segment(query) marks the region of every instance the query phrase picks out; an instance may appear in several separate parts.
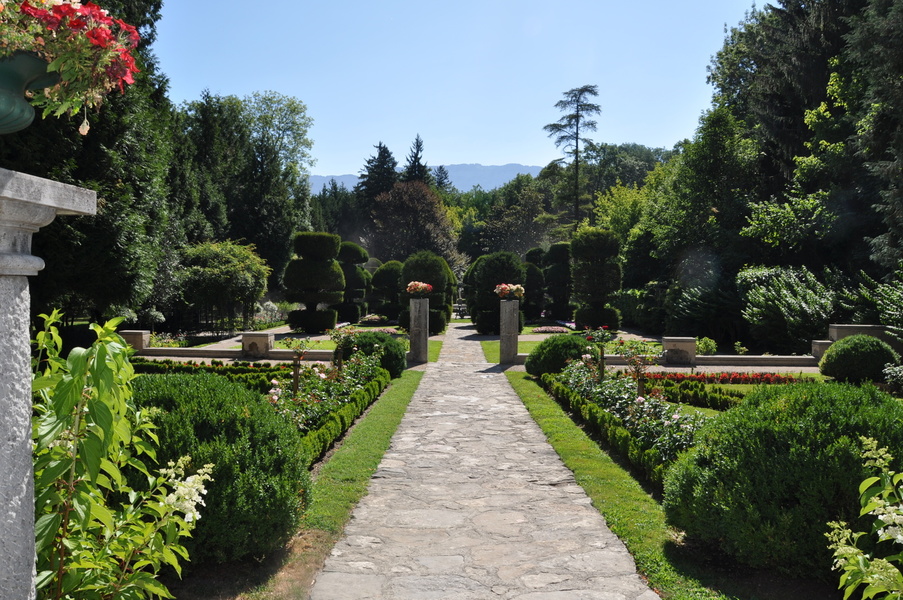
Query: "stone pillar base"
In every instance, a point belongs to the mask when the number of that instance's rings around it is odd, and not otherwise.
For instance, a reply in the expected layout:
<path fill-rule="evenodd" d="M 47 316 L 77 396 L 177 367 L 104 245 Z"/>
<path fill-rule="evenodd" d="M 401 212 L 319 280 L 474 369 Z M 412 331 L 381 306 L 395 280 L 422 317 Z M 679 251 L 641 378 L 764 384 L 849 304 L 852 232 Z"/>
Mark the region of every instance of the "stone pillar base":
<path fill-rule="evenodd" d="M 671 366 L 681 366 L 696 367 L 696 340 L 692 337 L 663 337 L 663 352 L 664 364 Z"/>

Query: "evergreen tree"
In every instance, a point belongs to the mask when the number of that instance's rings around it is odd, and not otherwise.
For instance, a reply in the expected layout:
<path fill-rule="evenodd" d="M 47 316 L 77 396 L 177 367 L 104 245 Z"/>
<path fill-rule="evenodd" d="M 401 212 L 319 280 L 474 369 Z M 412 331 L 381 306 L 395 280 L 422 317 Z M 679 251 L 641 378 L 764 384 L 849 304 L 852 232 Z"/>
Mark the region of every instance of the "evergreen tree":
<path fill-rule="evenodd" d="M 397 162 L 391 151 L 380 141 L 375 147 L 377 151 L 376 155 L 367 159 L 365 166 L 360 175 L 359 181 L 355 188 L 355 192 L 358 196 L 365 210 L 369 208 L 376 197 L 391 190 L 398 180 Z"/>
<path fill-rule="evenodd" d="M 579 224 L 581 215 L 580 206 L 580 143 L 585 137 L 584 132 L 596 130 L 597 123 L 589 118 L 593 115 L 598 114 L 601 110 L 600 106 L 588 101 L 590 97 L 598 96 L 598 87 L 594 85 L 585 85 L 571 90 L 564 93 L 564 99 L 556 103 L 555 107 L 562 111 L 570 111 L 554 123 L 549 124 L 543 127 L 554 140 L 556 147 L 564 146 L 566 151 L 573 156 L 573 163 L 574 171 L 572 192 L 573 196 L 574 220 L 575 227 Z"/>
<path fill-rule="evenodd" d="M 433 182 L 432 176 L 429 168 L 423 160 L 423 142 L 418 133 L 413 143 L 405 166 L 400 177 L 400 181 L 408 182 L 420 181 L 430 186 Z"/>
<path fill-rule="evenodd" d="M 440 165 L 438 168 L 433 169 L 432 176 L 435 182 L 435 186 L 441 191 L 446 192 L 454 191 L 454 187 L 451 181 L 450 176 L 446 168 Z"/>

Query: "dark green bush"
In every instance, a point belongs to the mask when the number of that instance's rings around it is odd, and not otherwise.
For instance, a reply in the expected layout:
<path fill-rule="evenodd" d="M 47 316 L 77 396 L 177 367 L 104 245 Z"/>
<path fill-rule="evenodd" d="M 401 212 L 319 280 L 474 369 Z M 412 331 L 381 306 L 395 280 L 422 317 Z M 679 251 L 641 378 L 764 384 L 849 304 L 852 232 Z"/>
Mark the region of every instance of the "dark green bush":
<path fill-rule="evenodd" d="M 290 311 L 288 315 L 288 325 L 293 330 L 302 330 L 306 332 L 323 332 L 335 328 L 338 321 L 338 315 L 337 311 L 332 309 L 322 311 L 300 310 Z"/>
<path fill-rule="evenodd" d="M 528 262 L 524 264 L 525 274 L 525 294 L 521 303 L 524 314 L 527 319 L 534 320 L 540 319 L 543 315 L 543 311 L 545 307 L 545 279 L 542 271 L 540 267 L 533 263 Z"/>
<path fill-rule="evenodd" d="M 543 258 L 543 268 L 546 286 L 546 293 L 551 300 L 546 308 L 547 314 L 553 319 L 569 321 L 573 315 L 570 303 L 572 282 L 570 264 L 570 242 L 560 242 L 551 245 Z"/>
<path fill-rule="evenodd" d="M 501 308 L 499 298 L 494 291 L 496 286 L 501 283 L 518 284 L 524 284 L 525 272 L 523 264 L 518 256 L 512 252 L 503 251 L 483 256 L 477 262 L 469 277 L 468 296 L 468 306 L 472 320 L 476 326 L 478 333 L 485 335 L 494 335 L 499 333 Z"/>
<path fill-rule="evenodd" d="M 215 464 L 201 516 L 192 538 L 187 541 L 193 563 L 219 562 L 264 556 L 282 547 L 294 534 L 306 504 L 310 488 L 307 458 L 298 429 L 266 403 L 264 397 L 218 375 L 201 373 L 193 375 L 143 375 L 134 380 L 134 397 L 140 407 L 156 406 L 165 411 L 155 419 L 160 440 L 158 455 L 160 465 L 190 454 L 193 465 Z"/>
<path fill-rule="evenodd" d="M 433 291 L 428 296 L 431 311 L 443 311 L 445 315 L 444 323 L 437 333 L 441 333 L 450 318 L 454 299 L 455 277 L 445 259 L 431 251 L 420 251 L 413 254 L 404 261 L 400 278 L 400 285 L 405 288 L 410 281 L 420 281 L 432 285 Z M 400 295 L 404 308 L 408 308 L 408 302 L 411 296 L 403 291 Z M 431 330 L 440 323 L 431 316 L 430 321 Z"/>
<path fill-rule="evenodd" d="M 587 352 L 587 342 L 580 336 L 561 334 L 551 336 L 539 343 L 527 357 L 525 364 L 526 371 L 533 376 L 540 376 L 546 373 L 558 373 L 563 369 L 569 359 L 577 359 Z"/>
<path fill-rule="evenodd" d="M 887 364 L 896 365 L 899 361 L 899 355 L 884 341 L 872 336 L 864 335 L 853 335 L 839 340 L 830 346 L 825 352 L 819 364 L 819 369 L 822 374 L 835 380 L 853 383 L 859 383 L 864 381 L 883 382 L 885 378 L 883 371 Z"/>
<path fill-rule="evenodd" d="M 317 261 L 329 261 L 335 259 L 338 255 L 341 245 L 341 238 L 337 235 L 325 232 L 300 232 L 295 234 L 293 241 L 293 247 L 295 254 Z"/>
<path fill-rule="evenodd" d="M 846 384 L 802 383 L 757 388 L 738 406 L 719 415 L 697 433 L 695 446 L 679 458 L 666 475 L 663 503 L 669 523 L 685 531 L 688 537 L 708 544 L 745 564 L 795 573 L 812 572 L 829 574 L 832 555 L 826 546 L 827 522 L 834 520 L 856 521 L 859 515 L 858 485 L 867 475 L 861 463 L 859 436 L 872 437 L 898 457 L 903 446 L 903 405 L 870 385 L 860 388 Z"/>
<path fill-rule="evenodd" d="M 360 352 L 371 355 L 375 352 L 376 346 L 382 347 L 383 353 L 380 363 L 382 367 L 388 371 L 393 379 L 399 377 L 407 367 L 406 351 L 403 344 L 389 334 L 379 331 L 362 331 L 346 337 L 342 341 L 341 345 L 337 349 L 341 348 L 343 358 L 346 359 L 352 355 L 355 347 Z"/>

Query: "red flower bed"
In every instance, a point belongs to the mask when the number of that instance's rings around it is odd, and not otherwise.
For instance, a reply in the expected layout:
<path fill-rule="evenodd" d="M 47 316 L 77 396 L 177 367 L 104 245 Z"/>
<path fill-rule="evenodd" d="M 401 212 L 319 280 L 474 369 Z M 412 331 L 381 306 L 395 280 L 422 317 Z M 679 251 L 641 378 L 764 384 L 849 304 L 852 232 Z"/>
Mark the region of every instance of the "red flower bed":
<path fill-rule="evenodd" d="M 670 372 L 666 373 L 647 373 L 647 379 L 654 381 L 670 380 L 678 383 L 682 381 L 697 381 L 710 384 L 782 384 L 793 383 L 797 381 L 794 376 L 771 373 L 747 373 L 733 372 L 711 373 L 689 373 Z"/>

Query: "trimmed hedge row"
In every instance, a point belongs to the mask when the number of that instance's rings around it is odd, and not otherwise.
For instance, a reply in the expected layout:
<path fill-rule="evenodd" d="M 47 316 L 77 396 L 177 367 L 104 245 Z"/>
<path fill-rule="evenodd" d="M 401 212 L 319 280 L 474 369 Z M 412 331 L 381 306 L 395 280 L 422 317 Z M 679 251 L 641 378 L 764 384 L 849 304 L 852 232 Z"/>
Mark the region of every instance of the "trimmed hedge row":
<path fill-rule="evenodd" d="M 721 411 L 727 410 L 739 404 L 744 397 L 743 393 L 716 387 L 707 390 L 703 382 L 686 380 L 679 383 L 670 380 L 663 380 L 660 385 L 663 393 L 669 402 L 680 404 L 686 404 L 702 408 L 709 408 Z"/>
<path fill-rule="evenodd" d="M 620 419 L 598 406 L 556 379 L 553 374 L 548 373 L 541 376 L 541 383 L 551 397 L 575 414 L 579 414 L 590 433 L 600 439 L 603 445 L 628 460 L 631 465 L 660 489 L 662 485 L 666 466 L 660 454 L 655 448 L 643 448 L 623 425 Z"/>
<path fill-rule="evenodd" d="M 302 441 L 309 458 L 309 466 L 318 460 L 350 427 L 355 421 L 379 396 L 392 380 L 389 372 L 383 369 L 379 376 L 370 382 L 363 388 L 354 393 L 349 401 L 340 409 L 331 413 L 319 427 L 303 436 Z"/>
<path fill-rule="evenodd" d="M 272 386 L 271 382 L 274 378 L 285 377 L 291 372 L 291 366 L 287 365 L 274 366 L 263 363 L 253 363 L 225 365 L 214 363 L 209 365 L 193 363 L 182 363 L 169 360 L 158 361 L 133 357 L 130 360 L 137 374 L 188 374 L 211 373 L 220 375 L 253 391 L 265 395 Z"/>

